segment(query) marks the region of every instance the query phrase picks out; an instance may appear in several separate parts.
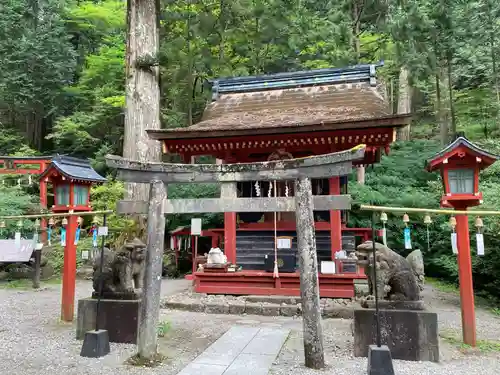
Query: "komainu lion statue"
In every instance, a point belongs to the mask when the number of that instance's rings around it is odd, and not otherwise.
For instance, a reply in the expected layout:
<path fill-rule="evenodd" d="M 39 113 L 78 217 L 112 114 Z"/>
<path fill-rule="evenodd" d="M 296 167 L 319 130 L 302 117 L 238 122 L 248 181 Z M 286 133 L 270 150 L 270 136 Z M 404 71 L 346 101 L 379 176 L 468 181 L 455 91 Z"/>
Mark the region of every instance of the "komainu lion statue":
<path fill-rule="evenodd" d="M 100 272 L 101 252 L 94 260 L 93 267 L 94 272 L 93 279 L 93 286 L 96 293 L 99 291 L 100 279 L 102 275 L 102 292 L 107 295 L 128 293 L 126 294 L 140 294 L 142 290 L 143 286 L 146 252 L 146 245 L 136 237 L 135 239 L 124 244 L 120 249 L 113 251 L 105 247 L 103 253 L 104 258 L 102 274 Z"/>
<path fill-rule="evenodd" d="M 373 299 L 375 287 L 380 299 L 396 301 L 420 301 L 420 290 L 415 273 L 409 261 L 386 246 L 375 242 L 376 254 L 375 264 L 377 273 L 376 280 L 373 280 L 373 241 L 366 241 L 358 246 L 356 250 L 357 262 L 359 266 L 365 267 L 370 290 L 370 295 L 367 299 Z"/>

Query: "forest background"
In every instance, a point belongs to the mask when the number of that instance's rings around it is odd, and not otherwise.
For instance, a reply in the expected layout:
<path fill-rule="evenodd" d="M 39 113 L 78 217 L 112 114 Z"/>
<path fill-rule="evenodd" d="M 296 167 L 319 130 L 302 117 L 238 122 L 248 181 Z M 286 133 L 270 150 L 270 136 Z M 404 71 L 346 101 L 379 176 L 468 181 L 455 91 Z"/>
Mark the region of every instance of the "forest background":
<path fill-rule="evenodd" d="M 378 77 L 385 82 L 393 113 L 414 112 L 415 119 L 409 132 L 403 133 L 380 163 L 367 171 L 365 185 L 350 183 L 350 192 L 357 202 L 410 207 L 437 207 L 442 190 L 439 176 L 424 171 L 424 161 L 460 132 L 489 151 L 500 154 L 500 92 L 498 64 L 500 37 L 500 3 L 493 0 L 415 0 L 411 1 L 385 0 L 159 0 L 160 26 L 160 101 L 162 127 L 186 126 L 198 120 L 210 93 L 202 84 L 207 78 L 251 75 L 384 61 L 384 67 L 378 69 Z M 0 155 L 44 155 L 57 153 L 90 158 L 95 169 L 110 178 L 108 184 L 92 189 L 94 209 L 112 208 L 123 195 L 123 185 L 114 180 L 104 162 L 104 154 L 122 154 L 124 127 L 126 39 L 126 0 L 9 0 L 0 3 Z M 423 249 L 427 274 L 457 283 L 456 256 L 451 253 L 449 217 L 434 217 L 429 229 L 430 248 L 423 217 L 412 215 L 413 247 Z M 500 219 L 484 217 L 486 256 L 473 256 L 474 285 L 478 292 L 496 297 L 500 288 Z M 18 176 L 8 176 L 0 189 L 0 209 L 2 214 L 22 214 L 39 210 L 37 185 L 16 184 Z M 482 173 L 480 187 L 484 194 L 483 208 L 500 209 L 500 167 L 500 163 Z M 170 197 L 204 197 L 217 195 L 217 185 L 180 185 L 168 190 Z M 390 247 L 403 249 L 403 217 L 389 215 L 388 229 Z M 349 226 L 370 226 L 368 215 L 350 213 Z M 126 231 L 133 224 L 124 218 L 112 217 L 110 227 Z M 190 223 L 188 216 L 174 215 L 168 222 L 169 229 Z M 222 225 L 221 215 L 204 216 L 204 226 Z M 472 216 L 471 231 L 475 230 Z"/>

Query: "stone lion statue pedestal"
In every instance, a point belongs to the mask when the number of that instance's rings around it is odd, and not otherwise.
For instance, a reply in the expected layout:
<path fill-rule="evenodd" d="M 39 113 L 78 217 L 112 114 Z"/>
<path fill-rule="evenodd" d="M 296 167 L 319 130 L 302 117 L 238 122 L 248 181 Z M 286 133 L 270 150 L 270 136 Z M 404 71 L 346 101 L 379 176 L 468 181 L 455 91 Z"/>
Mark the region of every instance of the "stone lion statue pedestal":
<path fill-rule="evenodd" d="M 101 253 L 94 259 L 93 270 L 93 283 L 94 291 L 91 297 L 78 300 L 77 323 L 76 335 L 78 340 L 82 340 L 87 332 L 96 329 L 96 316 L 100 285 L 102 281 L 102 296 L 99 309 L 99 328 L 108 331 L 109 341 L 117 343 L 130 343 L 135 344 L 137 340 L 139 312 L 143 285 L 146 251 L 146 245 L 137 239 L 127 243 L 120 249 L 115 251 L 105 248 L 103 252 L 104 258 L 102 273 L 100 271 Z"/>
<path fill-rule="evenodd" d="M 389 348 L 393 359 L 439 362 L 439 347 L 437 313 L 426 311 L 424 302 L 420 297 L 423 275 L 418 275 L 412 263 L 382 244 L 376 243 L 376 255 L 377 279 L 373 281 L 373 244 L 370 240 L 357 247 L 358 264 L 366 268 L 370 294 L 361 304 L 361 308 L 355 310 L 353 326 L 354 342 L 354 357 L 367 357 L 370 345 L 376 344 L 377 337 L 374 292 L 375 287 L 379 298 L 379 310 L 381 343 Z"/>

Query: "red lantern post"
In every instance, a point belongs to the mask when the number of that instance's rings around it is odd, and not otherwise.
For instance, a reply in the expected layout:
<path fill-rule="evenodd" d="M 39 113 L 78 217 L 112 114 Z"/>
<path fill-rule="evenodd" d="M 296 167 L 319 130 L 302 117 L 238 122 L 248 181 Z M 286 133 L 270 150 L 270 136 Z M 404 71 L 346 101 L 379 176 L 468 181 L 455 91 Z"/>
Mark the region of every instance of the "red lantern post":
<path fill-rule="evenodd" d="M 90 194 L 90 189 L 93 183 L 101 183 L 107 180 L 98 174 L 90 165 L 89 161 L 63 156 L 58 156 L 53 158 L 51 163 L 40 178 L 52 184 L 54 193 L 54 203 L 52 207 L 52 211 L 58 213 L 68 212 L 69 213 L 90 211 L 91 207 L 89 198 Z M 66 225 L 66 235 L 63 272 L 62 289 L 61 320 L 68 322 L 73 321 L 74 315 L 74 306 L 76 279 L 76 249 L 75 238 L 78 225 L 78 215 L 73 215 L 63 220 L 63 225 Z"/>
<path fill-rule="evenodd" d="M 480 205 L 483 201 L 482 194 L 479 190 L 479 172 L 494 163 L 498 157 L 483 150 L 463 137 L 458 137 L 455 141 L 437 154 L 426 164 L 429 171 L 440 170 L 443 182 L 444 194 L 441 200 L 441 207 L 450 207 L 460 211 L 465 211 L 470 207 Z M 471 255 L 470 246 L 468 215 L 459 213 L 456 217 L 456 224 L 460 291 L 463 339 L 464 343 L 476 347 L 476 325 L 473 288 Z"/>

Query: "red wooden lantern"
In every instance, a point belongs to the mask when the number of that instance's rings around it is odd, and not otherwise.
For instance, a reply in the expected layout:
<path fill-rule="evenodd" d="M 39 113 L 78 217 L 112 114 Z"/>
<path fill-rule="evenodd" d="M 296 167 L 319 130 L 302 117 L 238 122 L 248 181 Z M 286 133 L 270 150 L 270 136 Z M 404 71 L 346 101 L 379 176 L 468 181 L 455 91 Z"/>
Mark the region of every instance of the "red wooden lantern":
<path fill-rule="evenodd" d="M 477 206 L 483 202 L 483 198 L 482 194 L 479 190 L 479 172 L 493 164 L 497 160 L 497 156 L 490 153 L 478 147 L 463 137 L 458 137 L 455 141 L 434 156 L 431 160 L 427 162 L 427 168 L 429 171 L 440 170 L 443 182 L 444 194 L 441 200 L 441 207 L 450 207 L 461 210 L 473 206 Z"/>
<path fill-rule="evenodd" d="M 77 211 L 87 211 L 91 210 L 90 197 L 90 189 L 93 183 L 102 183 L 107 180 L 98 174 L 91 166 L 88 161 L 66 156 L 56 156 L 40 178 L 47 182 L 49 182 L 53 185 L 54 201 L 52 208 L 52 212 L 66 212 L 70 210 Z"/>
<path fill-rule="evenodd" d="M 431 171 L 440 169 L 444 187 L 444 194 L 441 200 L 441 206 L 454 208 L 459 211 L 464 211 L 471 206 L 476 206 L 482 203 L 482 194 L 479 190 L 479 172 L 494 163 L 498 157 L 481 149 L 463 137 L 459 137 L 452 143 L 433 157 L 427 164 L 427 169 Z M 458 250 L 458 264 L 462 321 L 463 340 L 466 345 L 476 346 L 476 326 L 472 274 L 472 267 L 470 247 L 468 215 L 461 213 L 455 215 L 456 229 L 456 238 Z"/>
<path fill-rule="evenodd" d="M 54 205 L 51 207 L 53 212 L 91 211 L 90 198 L 90 188 L 93 183 L 101 183 L 107 180 L 98 174 L 90 165 L 89 161 L 70 157 L 58 155 L 52 159 L 50 164 L 40 177 L 41 181 L 46 183 L 50 182 L 53 186 L 54 196 Z M 62 288 L 61 319 L 67 322 L 72 321 L 74 316 L 74 307 L 76 276 L 76 245 L 75 241 L 76 231 L 79 224 L 77 215 L 70 215 L 61 222 L 66 228 L 66 241 L 64 257 Z"/>

